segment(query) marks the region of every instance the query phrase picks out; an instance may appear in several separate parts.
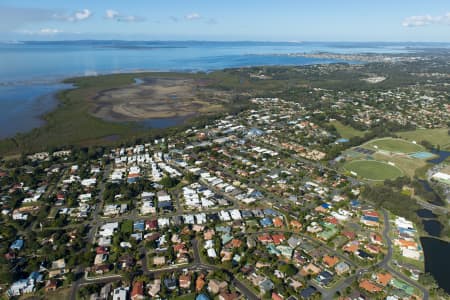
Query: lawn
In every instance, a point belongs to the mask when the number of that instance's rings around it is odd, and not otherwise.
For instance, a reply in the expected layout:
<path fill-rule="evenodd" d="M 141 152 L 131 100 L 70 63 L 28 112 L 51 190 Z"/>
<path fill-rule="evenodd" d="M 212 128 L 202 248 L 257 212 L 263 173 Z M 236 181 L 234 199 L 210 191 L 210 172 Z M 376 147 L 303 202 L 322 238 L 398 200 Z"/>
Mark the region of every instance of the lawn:
<path fill-rule="evenodd" d="M 68 288 L 60 288 L 55 291 L 56 292 L 51 292 L 45 293 L 45 299 L 54 300 L 67 299 L 69 298 L 70 290 L 71 290 L 70 287 L 66 287 Z"/>
<path fill-rule="evenodd" d="M 386 163 L 381 162 L 377 161 L 361 160 L 352 161 L 345 164 L 344 167 L 347 171 L 355 172 L 358 176 L 366 179 L 379 181 L 387 179 L 392 179 L 403 175 L 402 170 L 395 166 L 392 166 Z"/>
<path fill-rule="evenodd" d="M 394 250 L 393 257 L 395 260 L 400 262 L 404 264 L 409 264 L 414 266 L 421 270 L 424 270 L 424 261 L 417 260 L 411 259 L 408 258 L 403 256 L 400 251 L 399 248 L 395 247 L 394 246 Z"/>
<path fill-rule="evenodd" d="M 360 131 L 350 126 L 345 125 L 338 121 L 334 121 L 329 123 L 334 126 L 339 134 L 343 138 L 349 139 L 356 136 L 362 136 L 366 133 L 364 131 Z"/>
<path fill-rule="evenodd" d="M 133 232 L 133 221 L 131 220 L 124 220 L 121 226 L 121 231 L 125 233 L 130 234 Z"/>
<path fill-rule="evenodd" d="M 196 295 L 195 293 L 191 293 L 189 294 L 182 295 L 180 296 L 174 297 L 175 300 L 194 300 L 196 299 Z"/>
<path fill-rule="evenodd" d="M 385 163 L 390 162 L 394 163 L 396 167 L 400 168 L 406 176 L 412 177 L 416 175 L 416 170 L 427 167 L 426 161 L 421 159 L 412 158 L 408 156 L 401 156 L 395 155 L 391 156 L 389 155 L 385 155 L 381 153 L 377 153 L 373 155 L 374 159 L 378 161 L 385 162 Z"/>
<path fill-rule="evenodd" d="M 424 140 L 429 142 L 434 145 L 440 145 L 442 149 L 450 149 L 450 135 L 448 134 L 449 128 L 440 128 L 436 129 L 420 129 L 412 131 L 400 132 L 395 133 L 401 137 L 409 141 L 415 141 L 419 143 Z"/>
<path fill-rule="evenodd" d="M 378 139 L 370 141 L 362 146 L 366 148 L 373 150 L 375 149 L 399 153 L 410 153 L 417 152 L 425 150 L 423 146 L 415 144 L 411 142 L 400 139 L 386 138 Z"/>

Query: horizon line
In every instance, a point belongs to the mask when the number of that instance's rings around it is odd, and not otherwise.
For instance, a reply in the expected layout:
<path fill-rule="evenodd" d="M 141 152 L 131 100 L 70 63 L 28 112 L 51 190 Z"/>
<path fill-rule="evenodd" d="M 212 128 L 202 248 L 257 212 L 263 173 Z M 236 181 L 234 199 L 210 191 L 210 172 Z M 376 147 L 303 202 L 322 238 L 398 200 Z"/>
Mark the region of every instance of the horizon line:
<path fill-rule="evenodd" d="M 385 43 L 387 44 L 400 43 L 404 44 L 409 43 L 438 44 L 450 44 L 450 41 L 391 41 L 371 40 L 363 41 L 341 40 L 332 40 L 328 41 L 324 40 L 303 40 L 299 41 L 293 40 L 282 40 L 278 41 L 262 40 L 251 40 L 247 39 L 241 40 L 219 40 L 197 39 L 97 39 L 72 39 L 50 40 L 0 40 L 0 43 L 29 42 L 72 42 L 107 41 L 140 42 L 205 42 L 228 43 L 243 43 L 247 42 L 254 43 L 289 43 L 293 44 L 312 43 Z"/>

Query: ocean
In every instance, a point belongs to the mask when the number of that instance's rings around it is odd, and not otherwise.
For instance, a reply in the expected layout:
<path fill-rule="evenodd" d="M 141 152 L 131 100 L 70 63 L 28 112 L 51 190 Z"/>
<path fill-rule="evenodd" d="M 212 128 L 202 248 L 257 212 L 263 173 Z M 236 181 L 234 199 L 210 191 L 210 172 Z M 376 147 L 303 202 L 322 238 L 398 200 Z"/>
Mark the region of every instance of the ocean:
<path fill-rule="evenodd" d="M 209 71 L 227 68 L 266 65 L 300 65 L 338 62 L 334 60 L 308 58 L 288 55 L 294 53 L 311 53 L 322 52 L 345 53 L 399 53 L 408 51 L 409 44 L 373 43 L 318 43 L 310 42 L 304 43 L 246 42 L 173 42 L 155 41 L 151 42 L 139 41 L 65 41 L 61 42 L 20 42 L 0 43 L 0 112 L 0 138 L 11 137 L 18 133 L 28 131 L 43 124 L 42 115 L 56 107 L 57 102 L 52 95 L 57 91 L 68 87 L 60 84 L 62 79 L 70 77 L 125 72 L 150 71 Z M 427 45 L 415 45 L 423 48 Z"/>

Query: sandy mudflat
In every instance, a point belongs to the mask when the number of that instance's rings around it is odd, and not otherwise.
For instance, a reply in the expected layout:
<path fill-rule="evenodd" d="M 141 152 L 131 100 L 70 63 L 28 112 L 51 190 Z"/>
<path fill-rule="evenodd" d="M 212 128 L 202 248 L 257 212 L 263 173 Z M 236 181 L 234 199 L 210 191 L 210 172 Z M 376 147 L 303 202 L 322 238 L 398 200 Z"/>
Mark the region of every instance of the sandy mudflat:
<path fill-rule="evenodd" d="M 155 118 L 166 118 L 192 116 L 201 113 L 208 113 L 217 111 L 223 109 L 223 99 L 214 99 L 214 97 L 206 97 L 207 94 L 201 84 L 192 79 L 188 79 L 144 78 L 142 84 L 138 85 L 131 85 L 125 88 L 108 90 L 100 93 L 93 100 L 93 105 L 92 114 L 100 118 L 111 121 L 137 121 Z M 202 96 L 198 96 L 201 92 Z"/>

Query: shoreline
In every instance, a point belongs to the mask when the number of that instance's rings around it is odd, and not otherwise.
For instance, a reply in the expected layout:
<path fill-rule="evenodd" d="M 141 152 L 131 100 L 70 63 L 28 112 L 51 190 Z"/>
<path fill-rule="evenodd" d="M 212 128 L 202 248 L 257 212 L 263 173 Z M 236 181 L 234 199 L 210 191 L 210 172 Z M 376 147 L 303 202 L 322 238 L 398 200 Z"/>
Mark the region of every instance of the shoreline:
<path fill-rule="evenodd" d="M 4 130 L 0 136 L 0 140 L 15 138 L 18 135 L 28 134 L 35 129 L 45 126 L 46 122 L 46 115 L 57 109 L 60 102 L 58 95 L 61 91 L 72 89 L 71 85 L 60 82 L 55 83 L 44 83 L 25 86 L 21 85 L 16 87 L 12 86 L 0 86 L 0 90 L 4 93 L 0 103 L 7 112 L 9 108 L 13 109 L 12 114 L 7 114 L 5 119 L 0 120 L 0 124 Z M 13 120 L 11 122 L 5 122 Z"/>
<path fill-rule="evenodd" d="M 73 86 L 59 89 L 49 94 L 44 94 L 36 96 L 33 100 L 34 102 L 39 97 L 53 94 L 57 103 L 54 108 L 35 117 L 46 122 L 48 121 L 48 116 L 57 111 L 60 104 L 62 95 L 67 91 L 78 88 L 74 83 L 74 82 L 88 78 L 103 78 L 111 76 L 121 76 L 140 75 L 139 78 L 146 74 L 180 74 L 185 75 L 208 74 L 216 72 L 223 72 L 227 70 L 232 70 L 258 68 L 273 67 L 280 68 L 287 67 L 285 68 L 319 65 L 323 64 L 327 65 L 332 64 L 346 64 L 346 61 L 334 61 L 324 63 L 310 62 L 312 63 L 297 65 L 285 65 L 281 64 L 277 65 L 252 65 L 217 69 L 211 68 L 207 69 L 203 68 L 193 69 L 145 69 L 117 70 L 101 72 L 96 71 L 95 74 L 74 74 L 66 76 L 57 76 L 58 78 L 40 81 L 35 82 L 33 79 L 29 80 L 24 80 L 12 82 L 0 82 L 0 89 L 2 86 L 9 87 L 17 87 L 23 85 L 35 85 L 39 86 L 58 85 L 63 85 L 68 84 Z M 46 124 L 42 124 L 41 126 L 29 128 L 27 131 L 18 131 L 14 134 L 0 139 L 0 142 L 9 139 L 15 139 L 19 133 L 19 135 L 24 135 L 29 134 L 35 130 L 43 128 Z M 108 121 L 104 119 L 103 121 L 109 122 L 117 124 L 122 123 L 129 123 L 125 122 Z M 153 118 L 156 119 L 166 119 L 164 118 Z M 138 122 L 146 121 L 148 120 L 142 120 Z"/>
<path fill-rule="evenodd" d="M 41 126 L 8 138 L 0 139 L 0 154 L 9 156 L 20 153 L 40 152 L 52 147 L 80 146 L 85 145 L 103 144 L 106 138 L 113 135 L 119 137 L 114 143 L 122 143 L 136 138 L 161 135 L 164 131 L 173 130 L 177 127 L 182 127 L 199 122 L 218 114 L 222 111 L 208 113 L 199 112 L 197 118 L 191 118 L 173 126 L 155 127 L 149 128 L 142 123 L 154 119 L 168 119 L 166 118 L 153 118 L 142 120 L 122 122 L 112 122 L 95 116 L 90 113 L 92 106 L 91 100 L 99 91 L 134 86 L 136 77 L 157 76 L 196 78 L 211 76 L 212 72 L 207 74 L 200 72 L 196 73 L 188 72 L 134 72 L 130 73 L 109 74 L 94 76 L 68 77 L 61 81 L 62 84 L 71 84 L 70 88 L 63 88 L 53 93 L 58 102 L 54 109 L 43 114 L 39 118 L 46 122 Z M 214 71 L 221 76 L 230 76 L 226 70 Z M 226 111 L 234 107 L 225 105 L 224 110 Z"/>
<path fill-rule="evenodd" d="M 0 141 L 8 139 L 13 139 L 17 137 L 17 135 L 29 134 L 34 130 L 44 127 L 48 121 L 48 115 L 56 111 L 61 103 L 63 94 L 68 91 L 79 88 L 72 82 L 77 80 L 92 77 L 96 78 L 114 75 L 120 75 L 141 74 L 166 72 L 173 73 L 179 73 L 178 71 L 140 70 L 133 70 L 129 71 L 125 70 L 120 72 L 115 71 L 100 73 L 93 75 L 74 74 L 72 75 L 55 79 L 36 81 L 34 79 L 21 81 L 9 82 L 0 82 L 0 88 L 5 87 L 5 88 L 12 87 L 28 87 L 32 86 L 47 87 L 59 85 L 68 85 L 66 86 L 62 86 L 51 92 L 34 96 L 32 101 L 36 103 L 42 98 L 51 97 L 54 102 L 51 108 L 42 113 L 30 116 L 42 122 L 39 126 L 30 127 L 24 131 L 15 131 L 14 133 L 3 136 L 0 136 Z M 113 123 L 126 123 L 130 121 L 110 121 L 104 120 Z M 192 71 L 187 72 L 179 71 L 186 74 L 195 73 Z M 167 119 L 163 117 L 160 119 Z"/>
<path fill-rule="evenodd" d="M 71 84 L 70 88 L 64 88 L 55 92 L 55 96 L 58 102 L 54 109 L 41 115 L 40 118 L 47 123 L 37 128 L 31 128 L 26 132 L 19 133 L 22 138 L 29 136 L 33 133 L 39 133 L 47 136 L 45 128 L 48 124 L 49 120 L 57 115 L 61 115 L 61 111 L 65 109 L 67 103 L 71 102 L 73 110 L 78 111 L 83 108 L 86 111 L 78 116 L 88 122 L 101 127 L 104 134 L 100 136 L 92 134 L 86 139 L 73 138 L 63 145 L 74 144 L 78 144 L 84 141 L 90 144 L 101 139 L 101 138 L 113 135 L 118 135 L 114 128 L 121 133 L 126 133 L 133 138 L 137 135 L 136 131 L 129 131 L 129 126 L 138 127 L 132 122 L 109 122 L 104 119 L 97 118 L 89 113 L 92 105 L 85 97 L 91 98 L 98 94 L 98 92 L 110 89 L 115 89 L 121 86 L 133 86 L 135 82 L 135 78 L 151 75 L 167 76 L 170 77 L 176 76 L 192 78 L 202 76 L 211 78 L 219 83 L 225 80 L 228 85 L 224 88 L 245 88 L 240 86 L 240 81 L 232 82 L 229 80 L 236 80 L 235 76 L 233 72 L 239 71 L 245 72 L 261 70 L 273 68 L 275 69 L 304 68 L 322 65 L 313 63 L 295 66 L 277 65 L 264 65 L 260 66 L 228 68 L 212 71 L 208 73 L 202 72 L 195 72 L 188 70 L 181 72 L 171 71 L 159 72 L 154 70 L 148 71 L 135 70 L 131 72 L 118 73 L 114 72 L 106 73 L 102 75 L 80 76 L 69 76 L 61 80 L 59 84 Z M 73 91 L 83 90 L 86 86 L 88 81 L 98 82 L 101 86 L 95 86 L 93 94 L 78 96 L 78 100 L 71 99 L 69 102 L 65 99 L 68 94 L 77 94 L 77 92 L 69 93 Z M 6 153 L 27 151 L 28 148 L 15 148 L 10 144 L 5 152 L 5 140 L 0 138 L 0 153 Z M 61 119 L 61 124 L 53 124 L 53 129 L 58 126 L 73 118 L 71 114 L 66 112 L 66 118 Z M 344 62 L 340 62 L 335 64 L 324 64 L 334 68 L 339 65 L 345 66 L 349 64 Z M 40 143 L 42 150 L 48 146 L 55 146 L 55 142 L 51 145 Z M 75 100 L 81 103 L 82 108 L 73 105 Z M 19 137 L 16 135 L 5 139 L 11 140 L 15 140 Z M 258 82 L 265 83 L 272 81 L 269 77 L 267 80 L 261 80 Z M 84 87 L 78 84 L 83 81 Z M 20 144 L 20 140 L 13 143 Z M 257 83 L 254 79 L 252 85 Z M 261 90 L 262 93 L 266 88 L 264 87 Z M 73 121 L 79 123 L 79 119 Z M 29 144 L 26 141 L 21 144 Z M 32 144 L 34 149 L 36 144 Z M 109 82 L 114 80 L 118 82 Z"/>

